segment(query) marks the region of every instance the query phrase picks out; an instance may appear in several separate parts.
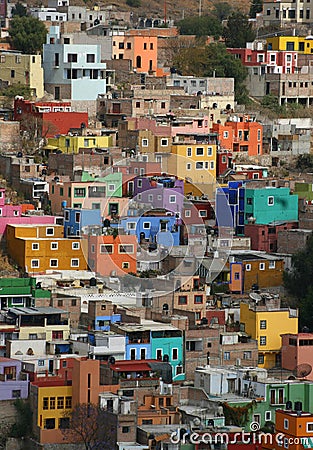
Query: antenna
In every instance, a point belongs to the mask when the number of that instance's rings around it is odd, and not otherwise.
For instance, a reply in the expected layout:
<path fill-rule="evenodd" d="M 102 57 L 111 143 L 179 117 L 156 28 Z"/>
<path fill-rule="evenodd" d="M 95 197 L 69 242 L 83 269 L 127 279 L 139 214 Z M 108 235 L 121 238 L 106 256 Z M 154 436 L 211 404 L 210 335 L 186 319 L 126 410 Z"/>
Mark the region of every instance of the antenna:
<path fill-rule="evenodd" d="M 262 296 L 261 295 L 254 292 L 250 293 L 249 294 L 250 299 L 251 299 L 256 303 L 260 302 L 262 300 Z"/>

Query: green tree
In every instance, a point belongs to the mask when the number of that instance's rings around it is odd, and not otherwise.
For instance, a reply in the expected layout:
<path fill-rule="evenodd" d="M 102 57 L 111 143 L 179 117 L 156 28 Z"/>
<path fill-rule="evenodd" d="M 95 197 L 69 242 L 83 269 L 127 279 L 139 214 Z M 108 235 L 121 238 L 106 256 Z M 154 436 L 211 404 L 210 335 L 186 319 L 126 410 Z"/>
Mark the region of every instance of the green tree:
<path fill-rule="evenodd" d="M 225 2 L 217 2 L 216 4 L 215 2 L 212 12 L 212 14 L 221 22 L 229 17 L 229 16 L 232 12 L 232 7 L 229 3 Z"/>
<path fill-rule="evenodd" d="M 242 64 L 240 60 L 228 53 L 224 44 L 220 43 L 212 43 L 208 45 L 200 45 L 196 47 L 182 49 L 177 53 L 174 64 L 184 75 L 188 75 L 212 77 L 212 76 L 221 77 L 227 77 L 234 78 L 235 84 L 235 96 L 237 103 L 245 103 L 248 99 L 247 91 L 244 82 L 247 75 L 247 70 Z"/>
<path fill-rule="evenodd" d="M 43 22 L 38 19 L 31 16 L 21 17 L 16 17 L 12 18 L 9 29 L 9 33 L 12 43 L 12 45 L 15 49 L 27 54 L 34 54 L 38 52 L 42 51 L 42 47 L 45 42 L 46 38 L 47 30 Z"/>
<path fill-rule="evenodd" d="M 17 419 L 16 423 L 12 426 L 10 434 L 11 437 L 19 438 L 23 438 L 28 437 L 32 435 L 32 411 L 29 402 L 21 399 L 17 399 L 14 403 L 14 405 L 17 411 Z"/>
<path fill-rule="evenodd" d="M 28 86 L 21 84 L 15 84 L 7 86 L 1 89 L 0 90 L 0 95 L 12 99 L 16 96 L 22 96 L 27 99 L 31 99 L 31 90 Z"/>
<path fill-rule="evenodd" d="M 222 32 L 222 27 L 219 21 L 216 17 L 207 15 L 208 16 L 204 16 L 198 17 L 199 16 L 189 17 L 180 21 L 178 25 L 180 32 L 180 34 L 185 35 L 194 35 L 198 37 L 205 36 L 212 36 L 217 39 L 221 36 Z"/>
<path fill-rule="evenodd" d="M 296 306 L 298 306 L 300 314 L 300 327 L 306 326 L 312 329 L 313 327 L 313 251 L 313 235 L 307 241 L 305 248 L 296 253 L 292 257 L 292 263 L 290 271 L 284 271 L 284 286 L 293 298 Z"/>
<path fill-rule="evenodd" d="M 126 4 L 131 7 L 136 7 L 136 8 L 141 6 L 141 0 L 126 0 Z"/>
<path fill-rule="evenodd" d="M 12 17 L 24 17 L 28 15 L 27 10 L 27 8 L 19 2 L 18 1 L 12 9 Z"/>
<path fill-rule="evenodd" d="M 227 47 L 236 48 L 245 48 L 247 42 L 251 42 L 255 40 L 256 35 L 252 28 L 252 26 L 249 22 L 247 16 L 241 12 L 233 12 L 229 17 L 227 22 L 227 26 L 224 28 L 223 35 L 225 39 L 225 43 Z"/>
<path fill-rule="evenodd" d="M 256 14 L 259 13 L 261 13 L 263 9 L 263 0 L 251 0 L 250 9 L 249 14 L 250 18 L 256 18 Z"/>

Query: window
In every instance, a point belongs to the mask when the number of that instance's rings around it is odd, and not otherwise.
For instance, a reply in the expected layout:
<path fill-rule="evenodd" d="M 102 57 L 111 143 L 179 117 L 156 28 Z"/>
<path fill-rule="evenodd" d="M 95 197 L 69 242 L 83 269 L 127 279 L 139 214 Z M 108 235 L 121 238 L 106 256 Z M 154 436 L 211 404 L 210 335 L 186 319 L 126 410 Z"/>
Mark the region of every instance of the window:
<path fill-rule="evenodd" d="M 289 420 L 288 419 L 284 419 L 284 429 L 287 430 L 289 429 Z"/>
<path fill-rule="evenodd" d="M 176 195 L 171 195 L 169 198 L 169 202 L 172 203 L 176 203 Z"/>
<path fill-rule="evenodd" d="M 187 157 L 191 157 L 192 155 L 192 148 L 188 147 L 187 150 Z"/>
<path fill-rule="evenodd" d="M 168 146 L 168 139 L 161 139 L 161 146 Z"/>
<path fill-rule="evenodd" d="M 55 397 L 50 397 L 50 409 L 55 409 Z"/>
<path fill-rule="evenodd" d="M 213 151 L 212 147 L 208 147 L 207 150 L 207 154 L 208 156 L 212 156 L 213 152 Z M 225 161 L 226 163 L 226 159 L 225 157 Z"/>
<path fill-rule="evenodd" d="M 80 248 L 80 243 L 78 242 L 72 242 L 72 250 L 79 250 Z"/>
<path fill-rule="evenodd" d="M 183 295 L 184 296 L 179 296 L 178 299 L 178 304 L 181 305 L 186 305 L 187 303 L 187 296 Z"/>
<path fill-rule="evenodd" d="M 12 398 L 20 398 L 21 396 L 21 390 L 12 390 Z"/>
<path fill-rule="evenodd" d="M 136 349 L 132 348 L 131 350 L 130 348 L 130 358 L 131 360 L 135 360 L 136 358 Z"/>
<path fill-rule="evenodd" d="M 258 364 L 262 365 L 263 363 L 264 365 L 264 356 L 263 354 L 259 354 L 258 357 Z"/>
<path fill-rule="evenodd" d="M 51 242 L 50 248 L 52 249 L 50 250 L 58 250 L 58 242 Z"/>
<path fill-rule="evenodd" d="M 84 188 L 74 188 L 74 197 L 85 197 L 86 195 L 86 189 Z M 77 213 L 75 214 L 79 214 L 81 213 Z M 79 222 L 80 218 L 78 221 Z"/>
<path fill-rule="evenodd" d="M 134 245 L 132 244 L 128 244 L 124 245 L 119 245 L 119 253 L 126 253 L 130 254 L 134 253 Z"/>
<path fill-rule="evenodd" d="M 265 263 L 259 263 L 259 270 L 264 271 L 265 269 Z"/>
<path fill-rule="evenodd" d="M 275 269 L 276 263 L 275 265 L 275 261 L 269 261 L 269 269 Z"/>
<path fill-rule="evenodd" d="M 289 447 L 289 439 L 288 438 L 284 438 L 284 448 L 288 449 Z"/>
<path fill-rule="evenodd" d="M 196 162 L 196 169 L 199 170 L 203 169 L 204 167 L 204 163 L 202 162 Z"/>
<path fill-rule="evenodd" d="M 107 244 L 101 244 L 100 247 L 100 253 L 103 254 L 113 254 L 113 245 Z"/>
<path fill-rule="evenodd" d="M 207 217 L 207 211 L 205 210 L 199 210 L 199 217 Z"/>
<path fill-rule="evenodd" d="M 15 78 L 15 70 L 11 70 L 11 78 Z"/>
<path fill-rule="evenodd" d="M 142 147 L 148 147 L 148 139 L 142 139 Z"/>
<path fill-rule="evenodd" d="M 79 267 L 79 259 L 71 259 L 71 267 Z"/>
<path fill-rule="evenodd" d="M 240 273 L 239 272 L 235 272 L 234 275 L 234 279 L 236 280 L 240 280 Z"/>
<path fill-rule="evenodd" d="M 143 229 L 150 229 L 151 224 L 149 223 L 151 222 L 143 222 Z"/>
<path fill-rule="evenodd" d="M 269 206 L 273 206 L 274 204 L 274 197 L 273 196 L 269 196 L 268 199 L 268 204 Z"/>
<path fill-rule="evenodd" d="M 246 360 L 250 360 L 252 356 L 252 352 L 250 351 L 244 351 L 243 354 L 243 359 Z"/>
<path fill-rule="evenodd" d="M 189 163 L 186 164 L 186 169 L 189 170 L 191 170 L 191 164 Z"/>
<path fill-rule="evenodd" d="M 224 359 L 225 361 L 228 360 L 226 361 L 230 360 L 230 352 L 224 352 Z"/>
<path fill-rule="evenodd" d="M 265 320 L 261 320 L 260 323 L 260 329 L 266 329 L 267 327 L 267 321 Z"/>
<path fill-rule="evenodd" d="M 58 267 L 58 259 L 50 259 L 50 267 Z"/>
<path fill-rule="evenodd" d="M 172 360 L 178 360 L 178 350 L 177 348 L 173 348 L 172 351 Z"/>
<path fill-rule="evenodd" d="M 265 414 L 265 420 L 266 422 L 271 421 L 271 411 L 266 411 Z"/>
<path fill-rule="evenodd" d="M 46 228 L 46 235 L 49 236 L 53 236 L 54 234 L 54 228 Z"/>
<path fill-rule="evenodd" d="M 43 400 L 43 410 L 48 410 L 49 408 L 49 399 L 48 397 L 44 397 Z"/>
<path fill-rule="evenodd" d="M 136 229 L 136 222 L 128 222 L 127 225 L 127 230 L 132 230 Z"/>
<path fill-rule="evenodd" d="M 108 187 L 108 191 L 110 192 L 114 192 L 115 190 L 116 189 L 114 184 L 109 184 Z"/>
<path fill-rule="evenodd" d="M 31 268 L 39 268 L 39 261 L 38 259 L 35 259 L 31 260 Z"/>
<path fill-rule="evenodd" d="M 203 302 L 203 296 L 201 295 L 195 295 L 194 298 L 194 303 L 197 304 L 202 304 Z"/>
<path fill-rule="evenodd" d="M 161 109 L 165 109 L 166 107 L 166 103 L 165 102 L 161 102 Z"/>
<path fill-rule="evenodd" d="M 66 62 L 75 62 L 76 64 L 77 60 L 77 54 L 72 54 L 70 53 L 66 56 L 68 56 L 68 61 Z"/>
<path fill-rule="evenodd" d="M 57 409 L 64 409 L 64 397 L 57 397 Z"/>
<path fill-rule="evenodd" d="M 130 432 L 130 427 L 128 426 L 123 426 L 122 429 L 122 433 L 124 433 L 125 434 Z"/>
<path fill-rule="evenodd" d="M 196 156 L 204 156 L 204 148 L 202 147 L 197 147 L 196 150 Z"/>
<path fill-rule="evenodd" d="M 32 250 L 39 250 L 39 243 L 32 243 Z"/>
<path fill-rule="evenodd" d="M 58 307 L 63 307 L 63 300 L 61 299 L 62 300 L 58 300 L 58 301 L 57 304 L 58 302 Z"/>
<path fill-rule="evenodd" d="M 148 196 L 148 200 L 149 202 L 153 202 L 153 194 L 149 194 Z"/>
<path fill-rule="evenodd" d="M 62 429 L 66 429 L 70 428 L 70 418 L 68 417 L 61 417 L 59 420 L 59 428 Z"/>
<path fill-rule="evenodd" d="M 265 346 L 267 342 L 267 340 L 266 336 L 260 336 L 260 346 Z"/>
<path fill-rule="evenodd" d="M 71 302 L 71 306 L 73 307 L 77 306 L 77 300 L 76 299 L 72 299 Z"/>
<path fill-rule="evenodd" d="M 247 271 L 251 271 L 251 264 L 246 264 L 245 269 Z"/>
<path fill-rule="evenodd" d="M 43 365 L 44 367 L 44 360 L 38 360 L 38 366 L 42 367 Z"/>
<path fill-rule="evenodd" d="M 307 422 L 306 427 L 306 431 L 309 432 L 313 432 L 313 422 Z"/>
<path fill-rule="evenodd" d="M 44 420 L 44 428 L 47 429 L 55 429 L 55 418 L 48 418 Z"/>
<path fill-rule="evenodd" d="M 130 265 L 129 262 L 123 262 L 122 265 L 122 269 L 129 269 Z"/>
<path fill-rule="evenodd" d="M 191 210 L 185 210 L 185 217 L 191 217 Z"/>

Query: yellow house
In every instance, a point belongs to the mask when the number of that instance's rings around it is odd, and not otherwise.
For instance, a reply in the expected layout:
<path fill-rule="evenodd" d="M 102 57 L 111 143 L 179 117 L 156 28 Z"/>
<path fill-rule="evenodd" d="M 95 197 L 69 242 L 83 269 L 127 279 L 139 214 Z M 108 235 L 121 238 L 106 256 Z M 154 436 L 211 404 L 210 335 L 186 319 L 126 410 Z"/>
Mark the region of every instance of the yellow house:
<path fill-rule="evenodd" d="M 191 193 L 194 195 L 208 194 L 209 196 L 213 195 L 216 178 L 216 143 L 197 143 L 193 142 L 181 142 L 173 143 L 171 153 L 169 156 L 168 165 L 168 172 L 173 175 L 176 175 L 180 178 L 185 180 L 185 194 Z"/>
<path fill-rule="evenodd" d="M 68 420 L 66 416 L 72 409 L 72 386 L 59 386 L 55 384 L 52 386 L 41 386 L 40 383 L 35 383 L 31 385 L 31 396 L 32 410 L 34 411 L 33 420 L 35 435 L 41 443 L 60 443 L 64 442 L 64 438 L 61 429 L 67 427 L 68 427 Z"/>
<path fill-rule="evenodd" d="M 258 342 L 258 367 L 271 368 L 279 364 L 280 360 L 281 342 L 281 335 L 289 333 L 298 333 L 298 312 L 296 309 L 284 308 L 270 309 L 265 306 L 255 304 L 251 304 L 242 302 L 240 305 L 240 323 L 244 324 L 245 332 Z"/>
<path fill-rule="evenodd" d="M 275 51 L 296 51 L 300 53 L 307 54 L 311 54 L 313 51 L 313 40 L 307 37 L 295 36 L 275 36 L 267 38 L 267 49 Z"/>
<path fill-rule="evenodd" d="M 31 94 L 41 99 L 44 95 L 44 80 L 41 55 L 30 55 L 18 53 L 14 53 L 0 52 L 0 67 L 1 79 L 8 82 L 9 85 L 16 84 L 20 84 L 28 86 L 31 90 Z"/>
<path fill-rule="evenodd" d="M 109 148 L 113 146 L 113 136 L 76 136 L 63 135 L 53 138 L 48 139 L 48 147 L 55 147 L 59 149 L 64 153 L 79 153 L 80 149 L 90 150 L 96 148 Z"/>
<path fill-rule="evenodd" d="M 8 253 L 21 269 L 27 273 L 44 273 L 49 270 L 87 270 L 87 246 L 85 241 L 78 238 L 63 238 L 64 228 L 60 225 L 7 225 L 7 243 Z"/>

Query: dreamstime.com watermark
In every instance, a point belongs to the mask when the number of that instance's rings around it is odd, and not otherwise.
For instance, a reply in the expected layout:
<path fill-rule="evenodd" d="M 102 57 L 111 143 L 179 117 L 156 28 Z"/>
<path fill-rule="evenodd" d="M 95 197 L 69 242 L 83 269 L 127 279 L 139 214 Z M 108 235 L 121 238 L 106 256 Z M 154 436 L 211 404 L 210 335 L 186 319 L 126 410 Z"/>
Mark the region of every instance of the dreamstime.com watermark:
<path fill-rule="evenodd" d="M 251 422 L 250 426 L 251 432 L 247 432 L 243 431 L 234 433 L 219 432 L 213 433 L 206 432 L 201 434 L 194 431 L 189 431 L 182 429 L 178 429 L 172 433 L 170 439 L 172 444 L 184 444 L 188 443 L 195 444 L 234 444 L 238 443 L 245 444 L 271 444 L 275 443 L 281 446 L 286 444 L 293 445 L 302 444 L 303 446 L 307 446 L 312 443 L 313 439 L 304 437 L 288 437 L 283 433 L 271 433 L 259 431 L 261 426 L 256 422 Z"/>

